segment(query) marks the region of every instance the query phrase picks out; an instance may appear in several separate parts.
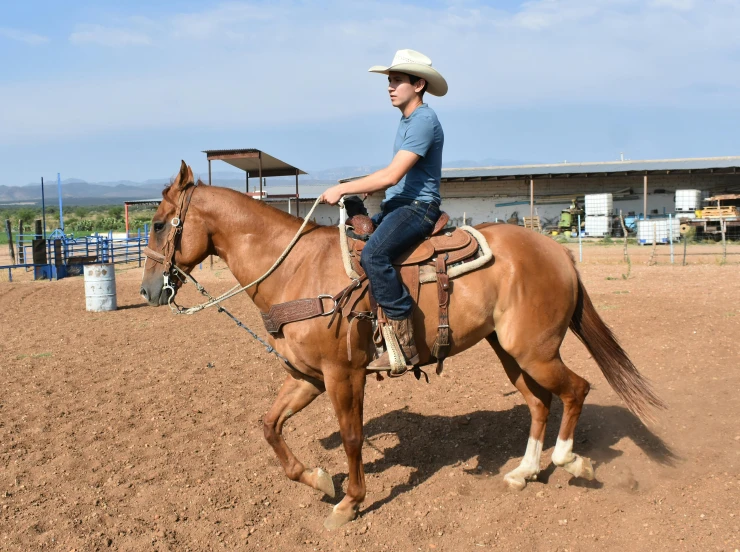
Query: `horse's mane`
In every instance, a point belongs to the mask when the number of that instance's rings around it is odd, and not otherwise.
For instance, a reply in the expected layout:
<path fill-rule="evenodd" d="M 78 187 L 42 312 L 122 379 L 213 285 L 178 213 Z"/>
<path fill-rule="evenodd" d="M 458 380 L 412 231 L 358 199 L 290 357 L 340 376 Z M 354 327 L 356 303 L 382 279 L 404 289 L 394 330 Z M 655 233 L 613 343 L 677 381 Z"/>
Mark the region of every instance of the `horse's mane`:
<path fill-rule="evenodd" d="M 174 178 L 170 178 L 169 183 L 165 184 L 162 191 L 162 195 L 163 197 L 169 192 L 171 188 L 174 183 Z M 199 186 L 204 185 L 204 183 L 199 177 L 194 185 Z"/>
<path fill-rule="evenodd" d="M 265 202 L 255 200 L 236 190 L 227 187 L 212 185 L 211 186 L 207 185 L 198 177 L 196 184 L 198 186 L 206 186 L 210 188 L 223 190 L 234 193 L 238 197 L 249 199 L 256 202 L 259 208 L 266 209 L 270 211 L 272 217 L 282 218 L 286 220 L 292 220 L 297 222 L 301 222 L 304 220 L 294 215 L 286 212 Z M 165 185 L 162 191 L 162 195 L 164 199 L 167 199 L 167 195 L 174 184 L 174 178 L 171 178 L 169 183 Z M 309 228 L 324 226 L 314 222 L 309 222 Z"/>

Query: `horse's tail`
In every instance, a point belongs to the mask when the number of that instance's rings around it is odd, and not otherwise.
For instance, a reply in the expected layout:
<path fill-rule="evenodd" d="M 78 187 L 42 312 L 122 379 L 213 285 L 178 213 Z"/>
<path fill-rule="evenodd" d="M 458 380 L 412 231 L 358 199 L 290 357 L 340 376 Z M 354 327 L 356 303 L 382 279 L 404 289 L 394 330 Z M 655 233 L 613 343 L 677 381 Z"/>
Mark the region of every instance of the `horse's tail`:
<path fill-rule="evenodd" d="M 570 323 L 570 328 L 586 347 L 598 365 L 607 381 L 634 414 L 644 421 L 653 421 L 652 410 L 666 408 L 665 404 L 653 391 L 650 384 L 639 372 L 610 329 L 600 317 L 582 283 L 578 274 L 578 298 L 576 308 Z"/>

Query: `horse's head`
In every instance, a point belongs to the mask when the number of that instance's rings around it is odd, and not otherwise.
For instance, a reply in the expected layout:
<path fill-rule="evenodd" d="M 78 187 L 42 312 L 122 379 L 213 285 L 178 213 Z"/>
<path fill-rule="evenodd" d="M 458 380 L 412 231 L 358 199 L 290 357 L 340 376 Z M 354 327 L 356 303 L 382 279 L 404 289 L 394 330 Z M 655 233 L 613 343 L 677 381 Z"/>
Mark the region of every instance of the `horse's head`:
<path fill-rule="evenodd" d="M 151 306 L 165 305 L 173 297 L 183 282 L 183 272 L 188 273 L 209 254 L 210 240 L 205 222 L 197 209 L 191 208 L 191 202 L 198 187 L 195 182 L 191 168 L 182 160 L 180 171 L 171 185 L 164 189 L 162 201 L 153 217 L 147 247 L 145 251 L 147 258 L 145 265 L 140 292 Z"/>

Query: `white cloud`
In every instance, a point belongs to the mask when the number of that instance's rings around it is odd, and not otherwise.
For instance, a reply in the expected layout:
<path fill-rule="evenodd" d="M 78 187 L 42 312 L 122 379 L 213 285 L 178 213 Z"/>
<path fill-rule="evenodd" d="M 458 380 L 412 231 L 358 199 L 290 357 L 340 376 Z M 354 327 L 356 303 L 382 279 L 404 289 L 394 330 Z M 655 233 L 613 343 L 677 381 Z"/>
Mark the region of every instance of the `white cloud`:
<path fill-rule="evenodd" d="M 148 35 L 140 31 L 118 28 L 112 28 L 99 25 L 84 25 L 79 27 L 76 31 L 70 34 L 69 41 L 75 44 L 95 44 L 112 47 L 149 45 L 153 42 Z"/>
<path fill-rule="evenodd" d="M 110 54 L 115 62 L 88 69 L 86 77 L 0 84 L 0 105 L 14 105 L 14 110 L 0 110 L 0 143 L 75 132 L 81 134 L 122 129 L 175 128 L 245 128 L 301 122 L 314 123 L 370 112 L 388 112 L 383 78 L 365 72 L 371 65 L 388 63 L 397 48 L 413 48 L 428 54 L 450 83 L 450 93 L 442 100 L 431 99 L 439 108 L 481 109 L 569 104 L 695 107 L 707 105 L 734 107 L 740 83 L 740 1 L 722 0 L 689 14 L 637 0 L 540 0 L 528 2 L 512 13 L 469 2 L 438 7 L 354 0 L 318 2 L 286 0 L 278 4 L 234 2 L 198 12 L 171 14 L 155 20 L 127 18 L 107 27 L 98 25 L 77 29 L 74 40 L 114 46 L 155 43 L 157 48 L 120 50 Z"/>
<path fill-rule="evenodd" d="M 244 37 L 251 34 L 254 30 L 254 25 L 260 25 L 276 17 L 285 16 L 289 20 L 290 13 L 282 13 L 282 9 L 277 7 L 268 5 L 251 4 L 247 2 L 230 2 L 213 9 L 173 15 L 167 23 L 166 27 L 175 39 L 205 39 L 223 37 L 231 39 Z"/>
<path fill-rule="evenodd" d="M 9 39 L 26 43 L 30 45 L 38 45 L 48 43 L 50 39 L 45 36 L 16 29 L 0 27 L 0 36 Z"/>

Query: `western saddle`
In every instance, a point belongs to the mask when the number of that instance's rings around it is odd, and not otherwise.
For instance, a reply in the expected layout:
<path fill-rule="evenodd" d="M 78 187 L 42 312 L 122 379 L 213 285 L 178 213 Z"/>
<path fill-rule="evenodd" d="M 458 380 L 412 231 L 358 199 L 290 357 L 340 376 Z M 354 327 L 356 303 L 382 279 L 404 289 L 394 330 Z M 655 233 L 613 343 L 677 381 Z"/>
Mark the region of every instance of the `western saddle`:
<path fill-rule="evenodd" d="M 437 337 L 430 354 L 437 360 L 437 373 L 441 373 L 444 360 L 450 351 L 450 334 L 448 310 L 450 294 L 450 281 L 447 271 L 449 266 L 474 259 L 479 252 L 479 243 L 467 232 L 459 228 L 447 227 L 450 216 L 446 213 L 442 213 L 433 230 L 431 236 L 393 261 L 393 265 L 398 269 L 399 275 L 415 303 L 418 304 L 422 272 L 435 272 L 438 292 L 439 318 Z M 352 269 L 362 277 L 366 276 L 360 262 L 363 247 L 375 229 L 372 220 L 366 215 L 358 214 L 347 220 L 347 231 L 348 247 Z M 379 322 L 385 322 L 381 309 L 377 309 Z M 378 336 L 376 332 L 376 345 L 380 345 Z M 377 308 L 373 300 L 373 309 Z"/>
<path fill-rule="evenodd" d="M 437 338 L 431 350 L 432 357 L 437 361 L 437 374 L 441 373 L 444 360 L 450 352 L 450 333 L 448 311 L 450 295 L 450 278 L 447 271 L 449 267 L 476 259 L 480 253 L 479 242 L 463 229 L 447 226 L 449 215 L 442 213 L 429 237 L 396 259 L 393 263 L 397 268 L 401 279 L 417 305 L 422 281 L 437 281 L 439 318 Z M 356 312 L 354 307 L 367 289 L 368 279 L 360 263 L 361 254 L 365 244 L 375 229 L 372 220 L 366 214 L 356 214 L 346 221 L 346 237 L 351 267 L 358 277 L 347 287 L 334 296 L 324 295 L 317 298 L 300 299 L 271 306 L 268 313 L 262 313 L 263 321 L 268 332 L 274 335 L 280 334 L 282 325 L 321 316 L 331 315 L 329 328 L 338 315 L 347 316 L 351 324 L 354 320 L 368 319 L 386 322 L 382 311 L 370 295 L 373 312 Z M 378 323 L 374 337 L 376 346 L 380 350 L 382 339 Z M 350 329 L 347 330 L 348 352 L 351 356 Z M 324 306 L 326 301 L 333 301 L 333 307 L 328 310 Z M 420 372 L 416 366 L 414 372 L 418 380 Z"/>

